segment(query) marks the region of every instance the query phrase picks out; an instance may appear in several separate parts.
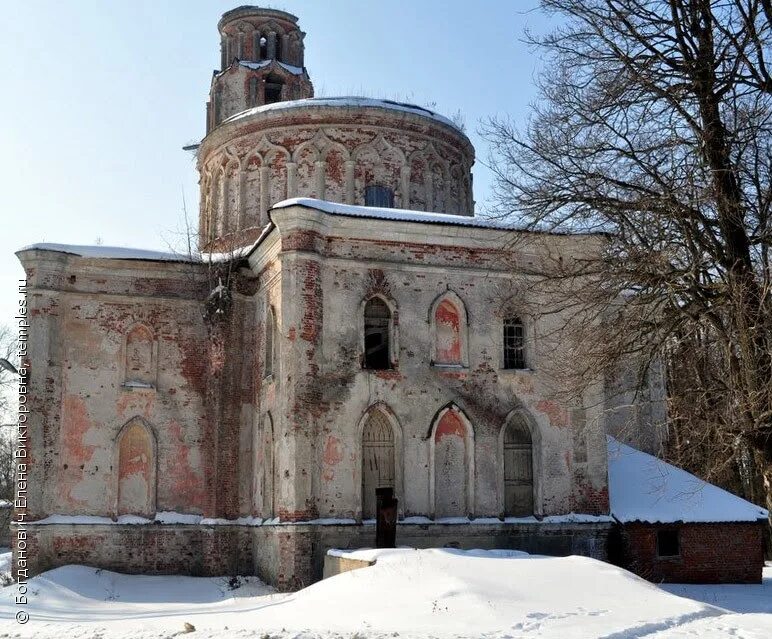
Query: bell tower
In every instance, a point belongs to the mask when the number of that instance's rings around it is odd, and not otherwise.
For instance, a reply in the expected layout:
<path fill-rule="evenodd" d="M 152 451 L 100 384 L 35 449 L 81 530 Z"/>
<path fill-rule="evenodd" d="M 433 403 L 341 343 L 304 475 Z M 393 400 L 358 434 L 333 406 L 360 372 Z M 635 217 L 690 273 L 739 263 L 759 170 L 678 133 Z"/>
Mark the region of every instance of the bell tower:
<path fill-rule="evenodd" d="M 218 24 L 221 41 L 221 69 L 214 72 L 207 109 L 207 133 L 228 118 L 249 109 L 276 102 L 313 97 L 313 87 L 304 65 L 304 41 L 305 33 L 300 30 L 297 17 L 284 11 L 253 6 L 242 6 L 224 13 Z"/>

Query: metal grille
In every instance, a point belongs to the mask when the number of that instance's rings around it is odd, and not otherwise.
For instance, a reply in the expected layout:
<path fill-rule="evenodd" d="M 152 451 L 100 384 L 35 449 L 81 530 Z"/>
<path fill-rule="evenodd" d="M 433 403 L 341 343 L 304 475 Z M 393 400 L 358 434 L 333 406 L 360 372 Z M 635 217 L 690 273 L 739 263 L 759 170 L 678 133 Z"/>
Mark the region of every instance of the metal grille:
<path fill-rule="evenodd" d="M 504 369 L 522 369 L 526 368 L 524 347 L 525 337 L 524 326 L 522 322 L 519 318 L 509 318 L 504 321 L 503 331 L 504 351 Z"/>

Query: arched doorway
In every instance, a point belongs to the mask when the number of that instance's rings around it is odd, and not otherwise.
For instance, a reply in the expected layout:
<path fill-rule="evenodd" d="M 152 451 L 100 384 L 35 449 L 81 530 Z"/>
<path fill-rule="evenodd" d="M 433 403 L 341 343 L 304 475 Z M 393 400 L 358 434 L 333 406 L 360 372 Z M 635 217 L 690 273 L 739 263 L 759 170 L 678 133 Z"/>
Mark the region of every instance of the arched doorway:
<path fill-rule="evenodd" d="M 521 517 L 534 515 L 533 449 L 532 440 L 528 426 L 520 416 L 515 416 L 506 423 L 503 441 L 504 502 L 504 516 Z"/>
<path fill-rule="evenodd" d="M 362 433 L 362 519 L 374 519 L 376 515 L 376 488 L 389 487 L 396 489 L 395 438 L 394 430 L 389 419 L 382 410 L 376 408 L 368 414 Z"/>

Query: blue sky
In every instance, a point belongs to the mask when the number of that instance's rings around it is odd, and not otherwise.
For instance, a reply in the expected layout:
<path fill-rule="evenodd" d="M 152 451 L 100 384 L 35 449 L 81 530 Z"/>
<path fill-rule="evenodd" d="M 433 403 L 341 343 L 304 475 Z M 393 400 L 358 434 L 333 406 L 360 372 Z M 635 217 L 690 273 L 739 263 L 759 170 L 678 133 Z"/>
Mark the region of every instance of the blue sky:
<path fill-rule="evenodd" d="M 117 245 L 164 249 L 180 239 L 183 192 L 190 216 L 196 218 L 198 203 L 197 175 L 191 155 L 180 150 L 184 144 L 199 140 L 204 133 L 206 96 L 212 71 L 219 63 L 219 39 L 215 24 L 223 12 L 239 4 L 220 0 L 134 0 L 126 2 L 38 0 L 14 5 L 13 15 L 0 22 L 0 58 L 3 62 L 4 89 L 0 107 L 0 178 L 3 230 L 0 239 L 0 322 L 10 323 L 16 303 L 16 280 L 24 274 L 13 251 L 33 242 Z M 534 9 L 538 0 L 394 0 L 374 2 L 359 0 L 289 0 L 269 5 L 296 14 L 306 35 L 306 65 L 318 95 L 361 95 L 396 98 L 431 107 L 449 116 L 460 110 L 479 157 L 474 171 L 477 208 L 485 204 L 491 177 L 483 165 L 488 151 L 477 133 L 480 119 L 506 113 L 522 121 L 535 94 L 533 79 L 538 62 L 533 51 L 520 40 L 526 27 L 542 32 L 550 23 Z"/>

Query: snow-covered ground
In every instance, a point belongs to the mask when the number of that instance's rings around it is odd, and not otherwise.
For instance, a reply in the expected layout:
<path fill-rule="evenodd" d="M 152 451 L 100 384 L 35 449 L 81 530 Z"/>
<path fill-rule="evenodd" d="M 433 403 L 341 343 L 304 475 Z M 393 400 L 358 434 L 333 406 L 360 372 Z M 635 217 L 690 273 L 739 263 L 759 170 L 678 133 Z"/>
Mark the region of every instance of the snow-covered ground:
<path fill-rule="evenodd" d="M 400 550 L 348 552 L 349 556 L 378 558 L 375 566 L 330 578 L 294 594 L 277 594 L 253 577 L 232 582 L 225 578 L 155 577 L 122 575 L 80 566 L 65 566 L 40 575 L 30 582 L 29 624 L 18 626 L 12 617 L 18 609 L 13 603 L 14 585 L 0 591 L 0 637 L 33 637 L 41 639 L 146 639 L 181 636 L 186 622 L 196 627 L 191 636 L 215 639 L 254 637 L 258 639 L 428 637 L 533 638 L 682 639 L 769 639 L 772 635 L 772 568 L 767 568 L 764 584 L 757 586 L 670 586 L 659 588 L 608 564 L 582 557 L 555 558 L 531 556 L 515 551 Z"/>

